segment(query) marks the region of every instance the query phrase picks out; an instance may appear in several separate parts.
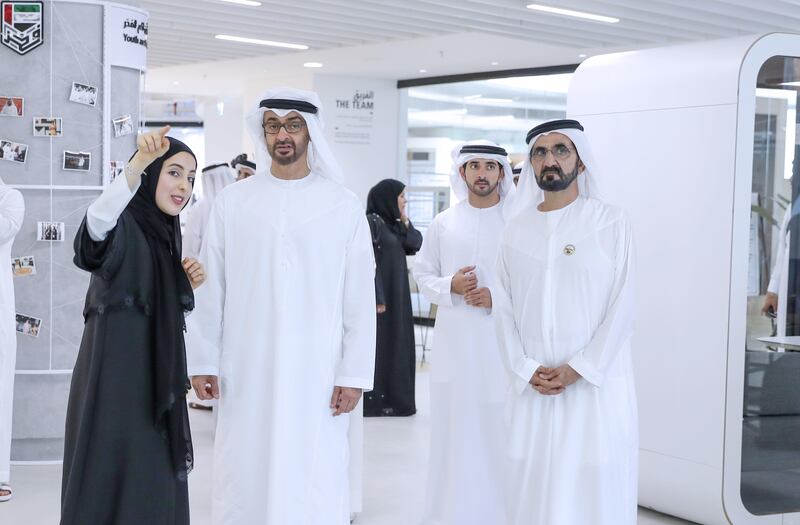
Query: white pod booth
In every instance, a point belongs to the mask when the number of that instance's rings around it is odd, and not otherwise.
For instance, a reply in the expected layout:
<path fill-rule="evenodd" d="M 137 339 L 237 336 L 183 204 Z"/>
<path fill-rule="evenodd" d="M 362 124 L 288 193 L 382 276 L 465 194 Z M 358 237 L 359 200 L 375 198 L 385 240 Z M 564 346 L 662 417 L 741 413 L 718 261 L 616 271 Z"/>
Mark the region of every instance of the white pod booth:
<path fill-rule="evenodd" d="M 638 322 L 633 344 L 640 417 L 640 505 L 704 524 L 800 524 L 800 350 L 800 230 L 800 179 L 797 124 L 800 87 L 800 35 L 771 34 L 593 57 L 577 68 L 568 95 L 568 116 L 582 121 L 604 176 L 604 198 L 627 209 L 634 228 L 637 258 Z M 776 318 L 761 313 L 768 289 L 776 293 Z"/>

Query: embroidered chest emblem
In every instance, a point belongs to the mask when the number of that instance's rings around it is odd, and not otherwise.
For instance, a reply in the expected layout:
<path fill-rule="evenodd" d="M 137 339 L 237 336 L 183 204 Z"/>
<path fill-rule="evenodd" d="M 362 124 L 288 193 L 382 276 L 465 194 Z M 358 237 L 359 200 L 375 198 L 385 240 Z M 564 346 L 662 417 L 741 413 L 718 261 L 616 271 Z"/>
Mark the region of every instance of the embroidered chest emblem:
<path fill-rule="evenodd" d="M 576 250 L 575 246 L 572 244 L 568 244 L 563 248 L 563 253 L 568 256 L 570 256 L 574 254 Z"/>

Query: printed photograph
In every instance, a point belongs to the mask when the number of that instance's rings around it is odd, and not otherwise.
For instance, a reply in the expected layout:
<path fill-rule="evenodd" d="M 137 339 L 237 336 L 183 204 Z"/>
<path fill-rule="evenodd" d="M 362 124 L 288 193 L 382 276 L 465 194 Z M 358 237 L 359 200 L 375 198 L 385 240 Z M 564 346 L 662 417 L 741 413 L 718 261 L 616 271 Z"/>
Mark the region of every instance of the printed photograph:
<path fill-rule="evenodd" d="M 37 241 L 63 241 L 65 237 L 65 223 L 61 222 L 39 221 L 37 224 Z"/>
<path fill-rule="evenodd" d="M 133 133 L 133 126 L 131 114 L 127 114 L 113 119 L 114 131 L 115 137 L 125 136 Z"/>
<path fill-rule="evenodd" d="M 117 161 L 111 160 L 109 168 L 108 173 L 106 177 L 105 185 L 112 183 L 116 178 L 124 173 L 125 163 L 124 161 Z"/>
<path fill-rule="evenodd" d="M 3 160 L 20 163 L 25 163 L 28 151 L 28 145 L 5 140 L 0 140 L 0 160 Z"/>
<path fill-rule="evenodd" d="M 7 117 L 22 117 L 24 114 L 24 100 L 22 97 L 0 96 L 0 116 Z"/>
<path fill-rule="evenodd" d="M 41 319 L 18 313 L 16 313 L 16 331 L 22 334 L 34 337 L 38 337 L 41 324 Z"/>
<path fill-rule="evenodd" d="M 69 171 L 89 171 L 91 163 L 91 153 L 85 152 L 76 152 L 64 151 L 63 158 L 63 169 Z"/>
<path fill-rule="evenodd" d="M 98 92 L 98 88 L 96 87 L 76 82 L 73 82 L 69 100 L 78 103 L 94 107 L 96 105 Z"/>
<path fill-rule="evenodd" d="M 62 137 L 62 117 L 35 117 L 33 123 L 33 133 L 34 137 Z"/>
<path fill-rule="evenodd" d="M 35 259 L 34 256 L 23 256 L 17 257 L 11 259 L 12 267 L 12 272 L 15 277 L 35 275 L 36 271 Z"/>

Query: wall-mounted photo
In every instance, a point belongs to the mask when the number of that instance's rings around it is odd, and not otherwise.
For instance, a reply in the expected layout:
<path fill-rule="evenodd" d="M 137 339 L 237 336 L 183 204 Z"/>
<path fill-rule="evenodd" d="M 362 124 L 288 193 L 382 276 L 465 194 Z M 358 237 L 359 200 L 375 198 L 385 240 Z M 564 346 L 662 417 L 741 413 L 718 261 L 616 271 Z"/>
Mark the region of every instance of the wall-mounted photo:
<path fill-rule="evenodd" d="M 37 223 L 37 241 L 63 241 L 65 237 L 65 223 L 61 222 L 39 221 Z"/>
<path fill-rule="evenodd" d="M 22 117 L 24 113 L 24 100 L 22 97 L 0 96 L 0 116 L 7 117 Z"/>
<path fill-rule="evenodd" d="M 104 185 L 111 184 L 116 178 L 124 173 L 125 163 L 124 161 L 117 161 L 111 160 L 109 168 Z"/>
<path fill-rule="evenodd" d="M 25 163 L 28 151 L 28 145 L 7 140 L 0 140 L 0 160 L 3 160 L 20 163 Z"/>
<path fill-rule="evenodd" d="M 113 119 L 114 131 L 115 138 L 133 133 L 133 129 L 132 116 L 128 114 Z"/>
<path fill-rule="evenodd" d="M 71 171 L 89 171 L 91 163 L 91 153 L 87 152 L 76 152 L 64 151 L 63 156 L 63 165 L 61 169 Z"/>
<path fill-rule="evenodd" d="M 97 87 L 76 82 L 73 82 L 69 99 L 70 101 L 94 107 L 97 101 L 98 89 Z"/>
<path fill-rule="evenodd" d="M 42 321 L 41 319 L 18 313 L 16 313 L 16 331 L 22 334 L 34 337 L 38 337 Z"/>
<path fill-rule="evenodd" d="M 33 123 L 33 133 L 34 137 L 62 137 L 62 117 L 35 117 Z"/>
<path fill-rule="evenodd" d="M 11 259 L 12 273 L 16 277 L 36 275 L 36 265 L 34 256 L 22 256 L 20 257 L 16 257 Z"/>

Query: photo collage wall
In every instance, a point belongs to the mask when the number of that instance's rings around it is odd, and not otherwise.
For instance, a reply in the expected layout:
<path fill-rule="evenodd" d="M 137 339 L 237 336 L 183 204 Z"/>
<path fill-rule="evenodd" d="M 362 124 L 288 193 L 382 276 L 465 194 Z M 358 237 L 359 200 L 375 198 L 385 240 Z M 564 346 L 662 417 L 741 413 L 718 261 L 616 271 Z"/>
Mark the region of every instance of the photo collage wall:
<path fill-rule="evenodd" d="M 18 334 L 17 370 L 72 370 L 83 328 L 82 309 L 90 275 L 74 266 L 72 242 L 88 206 L 123 169 L 135 146 L 135 138 L 139 123 L 141 71 L 104 64 L 103 32 L 104 12 L 101 4 L 62 2 L 46 2 L 41 20 L 43 41 L 23 54 L 0 45 L 0 62 L 6 65 L 0 85 L 0 176 L 4 182 L 22 191 L 26 208 L 24 223 L 14 242 L 11 261 L 16 297 L 16 327 Z"/>

